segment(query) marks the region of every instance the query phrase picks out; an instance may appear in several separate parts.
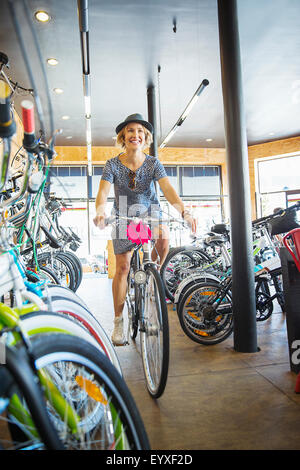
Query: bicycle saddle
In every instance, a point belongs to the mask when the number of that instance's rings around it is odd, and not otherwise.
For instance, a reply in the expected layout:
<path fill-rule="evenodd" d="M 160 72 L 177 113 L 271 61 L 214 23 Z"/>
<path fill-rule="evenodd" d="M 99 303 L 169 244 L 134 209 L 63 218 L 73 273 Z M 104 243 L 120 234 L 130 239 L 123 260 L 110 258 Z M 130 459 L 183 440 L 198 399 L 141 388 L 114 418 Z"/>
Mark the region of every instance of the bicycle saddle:
<path fill-rule="evenodd" d="M 47 238 L 49 242 L 49 246 L 56 249 L 59 248 L 61 248 L 61 244 L 60 243 L 45 227 L 41 225 L 40 227 L 43 231 Z"/>

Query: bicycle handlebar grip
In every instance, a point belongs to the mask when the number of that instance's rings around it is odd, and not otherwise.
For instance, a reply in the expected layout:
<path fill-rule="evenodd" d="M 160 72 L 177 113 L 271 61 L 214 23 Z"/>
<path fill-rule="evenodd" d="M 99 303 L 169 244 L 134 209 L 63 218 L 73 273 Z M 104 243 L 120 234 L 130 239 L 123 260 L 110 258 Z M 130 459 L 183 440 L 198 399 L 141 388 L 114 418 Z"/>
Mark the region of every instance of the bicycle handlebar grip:
<path fill-rule="evenodd" d="M 21 104 L 22 110 L 22 119 L 23 123 L 24 131 L 23 145 L 26 150 L 32 151 L 36 146 L 35 134 L 34 111 L 34 107 L 32 102 L 28 100 L 23 100 Z"/>
<path fill-rule="evenodd" d="M 1 80 L 0 83 L 0 138 L 10 138 L 16 131 L 16 124 L 14 120 L 13 113 L 11 107 L 11 90 L 8 84 Z"/>

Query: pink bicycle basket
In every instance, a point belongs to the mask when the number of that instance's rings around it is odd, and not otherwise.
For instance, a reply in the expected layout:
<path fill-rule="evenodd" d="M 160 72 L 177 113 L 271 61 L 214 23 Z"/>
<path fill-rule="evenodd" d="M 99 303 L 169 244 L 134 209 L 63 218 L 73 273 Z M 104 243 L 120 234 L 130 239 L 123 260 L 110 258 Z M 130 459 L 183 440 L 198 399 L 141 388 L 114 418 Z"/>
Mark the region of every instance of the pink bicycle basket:
<path fill-rule="evenodd" d="M 142 243 L 142 244 L 146 243 L 150 240 L 152 239 L 152 234 L 150 229 L 147 225 L 143 224 L 140 221 L 137 225 L 133 222 L 129 222 L 131 223 L 127 226 L 127 238 L 134 243 L 138 244 Z"/>

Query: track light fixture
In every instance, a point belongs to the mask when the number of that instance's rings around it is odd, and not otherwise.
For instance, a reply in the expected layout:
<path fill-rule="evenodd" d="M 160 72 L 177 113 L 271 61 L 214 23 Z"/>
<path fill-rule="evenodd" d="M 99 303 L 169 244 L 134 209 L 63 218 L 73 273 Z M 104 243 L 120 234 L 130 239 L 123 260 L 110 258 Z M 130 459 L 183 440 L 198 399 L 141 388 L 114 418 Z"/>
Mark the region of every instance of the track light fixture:
<path fill-rule="evenodd" d="M 80 34 L 81 46 L 82 64 L 83 82 L 84 104 L 85 113 L 86 133 L 87 156 L 88 166 L 88 175 L 91 176 L 92 174 L 92 144 L 91 121 L 91 104 L 90 81 L 89 45 L 88 16 L 88 0 L 77 0 L 78 6 L 78 15 Z"/>
<path fill-rule="evenodd" d="M 201 83 L 190 101 L 179 118 L 176 123 L 167 135 L 161 144 L 160 147 L 161 148 L 165 147 L 166 143 L 170 141 L 173 136 L 176 132 L 179 126 L 181 126 L 195 104 L 199 97 L 202 92 L 209 83 L 208 79 L 204 79 Z"/>

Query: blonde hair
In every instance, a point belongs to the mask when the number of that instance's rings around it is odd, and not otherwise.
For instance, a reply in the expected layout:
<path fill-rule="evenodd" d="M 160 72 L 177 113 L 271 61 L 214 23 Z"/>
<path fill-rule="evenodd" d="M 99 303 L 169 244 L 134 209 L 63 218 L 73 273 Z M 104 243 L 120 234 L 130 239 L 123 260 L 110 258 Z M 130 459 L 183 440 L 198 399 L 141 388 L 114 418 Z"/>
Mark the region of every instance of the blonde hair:
<path fill-rule="evenodd" d="M 127 126 L 124 126 L 121 130 L 117 135 L 116 142 L 116 146 L 122 149 L 125 149 L 125 130 Z M 145 144 L 143 148 L 144 149 L 149 147 L 153 141 L 153 138 L 151 133 L 148 129 L 143 126 L 142 126 L 144 131 L 145 137 Z"/>

